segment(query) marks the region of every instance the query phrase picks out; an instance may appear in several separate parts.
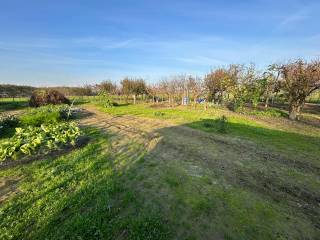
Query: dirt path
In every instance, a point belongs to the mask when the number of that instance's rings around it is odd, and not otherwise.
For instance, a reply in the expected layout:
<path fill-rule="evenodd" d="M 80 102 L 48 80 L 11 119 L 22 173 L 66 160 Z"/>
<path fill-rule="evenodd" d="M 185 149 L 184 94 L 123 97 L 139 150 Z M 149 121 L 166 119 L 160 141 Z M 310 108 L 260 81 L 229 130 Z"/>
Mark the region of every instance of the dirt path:
<path fill-rule="evenodd" d="M 198 176 L 209 175 L 219 180 L 219 184 L 227 187 L 231 186 L 244 188 L 261 196 L 277 201 L 281 201 L 309 216 L 315 225 L 320 226 L 318 217 L 319 212 L 320 192 L 307 186 L 302 182 L 297 182 L 295 178 L 288 175 L 289 170 L 298 171 L 312 178 L 320 178 L 317 174 L 319 169 L 291 159 L 276 153 L 270 153 L 253 143 L 232 137 L 210 134 L 184 126 L 179 126 L 166 121 L 129 116 L 112 116 L 90 107 L 86 109 L 92 114 L 90 116 L 81 120 L 81 124 L 95 126 L 110 134 L 110 151 L 117 161 L 116 165 L 128 167 L 128 161 L 135 162 L 141 155 L 150 162 L 155 161 L 163 165 L 174 164 L 178 165 L 191 176 Z"/>

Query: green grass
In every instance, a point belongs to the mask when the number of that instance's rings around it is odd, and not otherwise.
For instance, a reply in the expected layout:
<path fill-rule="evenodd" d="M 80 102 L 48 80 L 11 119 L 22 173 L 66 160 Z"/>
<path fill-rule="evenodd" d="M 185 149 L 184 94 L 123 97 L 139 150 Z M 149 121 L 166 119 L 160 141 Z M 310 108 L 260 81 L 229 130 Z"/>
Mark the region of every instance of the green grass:
<path fill-rule="evenodd" d="M 0 205 L 0 239 L 113 239 L 117 236 L 127 236 L 131 239 L 168 239 L 168 226 L 164 225 L 160 213 L 152 208 L 141 209 L 141 201 L 134 191 L 126 186 L 121 172 L 115 170 L 108 152 L 102 150 L 108 147 L 108 137 L 92 129 L 87 129 L 86 133 L 92 138 L 92 142 L 83 148 L 57 158 L 49 158 L 42 161 L 37 161 L 29 165 L 20 166 L 0 172 L 0 179 L 15 179 L 20 188 L 11 198 Z"/>
<path fill-rule="evenodd" d="M 0 100 L 0 113 L 3 112 L 13 110 L 19 110 L 27 107 L 28 106 L 28 102 L 27 99 L 23 98 L 19 99 L 14 100 L 16 101 L 12 101 L 12 99 L 4 99 Z"/>
<path fill-rule="evenodd" d="M 281 203 L 275 204 L 269 198 L 264 199 L 249 191 L 244 189 L 216 184 L 216 180 L 208 170 L 198 175 L 190 174 L 184 170 L 186 166 L 173 162 L 168 165 L 163 165 L 155 159 L 146 161 L 143 155 L 136 163 L 125 158 L 122 172 L 115 165 L 119 159 L 113 159 L 109 152 L 103 150 L 109 147 L 108 137 L 98 132 L 94 129 L 86 129 L 87 134 L 92 137 L 92 142 L 83 148 L 58 158 L 49 158 L 45 160 L 3 171 L 0 174 L 1 178 L 16 179 L 18 187 L 17 193 L 1 205 L 0 216 L 0 239 L 7 239 L 172 239 L 204 239 L 211 237 L 229 239 L 262 239 L 297 239 L 302 236 L 309 240 L 316 234 L 310 225 L 302 218 L 293 214 Z M 295 229 L 295 224 L 300 224 Z"/>
<path fill-rule="evenodd" d="M 8 182 L 8 187 L 1 187 L 1 191 L 7 190 L 11 191 L 6 200 L 0 203 L 0 239 L 232 239 L 236 240 L 263 239 L 317 239 L 320 231 L 315 225 L 319 223 L 317 215 L 319 209 L 317 205 L 309 212 L 319 194 L 320 179 L 315 166 L 319 167 L 319 144 L 319 129 L 305 125 L 295 124 L 290 125 L 280 118 L 265 117 L 259 118 L 233 113 L 225 109 L 213 108 L 208 110 L 185 108 L 172 109 L 160 108 L 152 108 L 147 105 L 124 105 L 102 110 L 113 115 L 132 115 L 170 121 L 177 124 L 157 131 L 164 136 L 152 149 L 146 150 L 143 144 L 130 140 L 116 152 L 112 151 L 112 144 L 122 140 L 113 135 L 107 135 L 92 127 L 84 129 L 85 134 L 90 137 L 90 142 L 85 146 L 59 157 L 50 157 L 28 164 L 0 171 L 0 182 Z M 204 156 L 216 156 L 204 160 L 193 154 L 198 146 L 189 139 L 185 139 L 190 145 L 177 146 L 169 133 L 179 130 L 182 124 L 212 134 L 219 142 L 210 142 L 202 148 L 209 154 Z M 271 161 L 256 154 L 255 149 L 235 156 L 232 147 L 242 147 L 248 140 L 258 143 L 261 148 L 267 147 L 277 149 L 274 153 L 287 153 L 288 156 L 301 154 L 305 157 L 296 162 L 294 158 L 281 162 L 282 158 L 276 158 Z M 219 121 L 214 120 L 224 115 L 228 117 L 226 133 L 219 133 Z M 241 144 L 229 144 L 240 140 Z M 295 165 L 299 163 L 307 166 Z M 182 156 L 177 155 L 178 150 Z M 304 206 L 306 202 L 311 205 Z"/>
<path fill-rule="evenodd" d="M 201 106 L 196 109 L 189 107 L 167 108 L 153 108 L 146 104 L 139 104 L 135 105 L 122 105 L 111 108 L 98 107 L 100 110 L 110 114 L 121 116 L 122 115 L 132 115 L 142 117 L 154 118 L 161 120 L 168 120 L 178 124 L 184 124 L 190 127 L 211 133 L 219 133 L 219 127 L 214 126 L 210 127 L 206 126 L 209 120 L 216 120 L 222 117 L 223 115 L 227 117 L 227 135 L 243 139 L 249 140 L 264 146 L 271 151 L 276 150 L 292 156 L 306 157 L 306 155 L 315 160 L 319 165 L 318 157 L 320 154 L 320 128 L 310 126 L 300 123 L 293 123 L 284 117 L 260 116 L 254 116 L 236 113 L 230 111 L 222 108 L 209 108 L 205 112 Z"/>

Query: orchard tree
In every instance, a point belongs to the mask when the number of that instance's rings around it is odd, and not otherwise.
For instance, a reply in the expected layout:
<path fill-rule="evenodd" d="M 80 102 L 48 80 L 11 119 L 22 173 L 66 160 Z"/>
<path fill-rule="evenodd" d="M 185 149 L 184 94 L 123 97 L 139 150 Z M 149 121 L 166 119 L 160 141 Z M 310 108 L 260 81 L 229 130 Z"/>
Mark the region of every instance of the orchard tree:
<path fill-rule="evenodd" d="M 263 94 L 262 95 L 264 99 L 265 103 L 265 107 L 266 109 L 269 105 L 269 101 L 271 97 L 273 100 L 274 94 L 277 94 L 280 90 L 280 73 L 277 68 L 277 65 L 273 64 L 271 66 L 270 64 L 266 72 L 263 73 L 263 76 L 261 80 L 261 86 Z"/>
<path fill-rule="evenodd" d="M 292 121 L 297 119 L 304 104 L 307 98 L 311 93 L 320 88 L 320 60 L 314 60 L 310 62 L 307 62 L 301 59 L 278 66 L 278 70 L 282 78 L 282 88 L 287 95 L 289 106 L 289 117 Z"/>
<path fill-rule="evenodd" d="M 187 83 L 188 89 L 192 95 L 194 103 L 195 105 L 197 100 L 203 93 L 204 91 L 204 86 L 202 78 L 198 77 L 194 77 L 190 75 L 188 78 L 188 85 Z"/>
<path fill-rule="evenodd" d="M 223 68 L 219 68 L 211 72 L 205 76 L 204 80 L 206 88 L 208 92 L 208 97 L 209 101 L 213 101 L 217 103 L 221 104 L 223 100 L 223 96 L 228 87 L 228 83 L 230 79 L 230 77 L 227 70 Z"/>
<path fill-rule="evenodd" d="M 97 85 L 98 90 L 101 91 L 105 92 L 109 94 L 116 94 L 117 92 L 117 87 L 116 83 L 111 82 L 113 81 L 107 80 L 105 81 L 104 81 Z"/>
<path fill-rule="evenodd" d="M 136 102 L 136 96 L 139 95 L 146 94 L 147 92 L 147 88 L 146 84 L 144 80 L 140 78 L 138 79 L 131 79 L 127 77 L 121 81 L 122 89 L 123 95 L 124 93 L 127 97 L 131 94 L 133 95 L 134 105 Z"/>

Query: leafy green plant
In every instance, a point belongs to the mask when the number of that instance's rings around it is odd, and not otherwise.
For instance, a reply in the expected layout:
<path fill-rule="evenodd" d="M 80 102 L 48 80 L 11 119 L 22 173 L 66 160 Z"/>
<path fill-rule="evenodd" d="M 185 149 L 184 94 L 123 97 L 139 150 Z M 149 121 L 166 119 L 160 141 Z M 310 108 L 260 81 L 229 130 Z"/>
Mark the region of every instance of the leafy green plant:
<path fill-rule="evenodd" d="M 155 114 L 153 115 L 158 116 L 164 116 L 165 114 L 165 113 L 158 111 L 153 113 Z"/>
<path fill-rule="evenodd" d="M 16 128 L 16 131 L 13 137 L 12 137 L 5 142 L 1 144 L 0 149 L 0 162 L 8 158 L 16 159 L 18 157 L 22 155 L 31 155 L 35 153 L 48 151 L 56 149 L 64 145 L 69 144 L 75 145 L 77 137 L 80 135 L 80 130 L 75 122 L 67 123 L 63 123 L 56 124 L 43 124 L 39 127 L 30 126 L 24 129 L 22 128 Z"/>
<path fill-rule="evenodd" d="M 111 108 L 115 105 L 114 104 L 111 99 L 107 92 L 105 91 L 100 91 L 98 98 L 98 100 L 97 100 L 99 104 L 106 108 Z"/>

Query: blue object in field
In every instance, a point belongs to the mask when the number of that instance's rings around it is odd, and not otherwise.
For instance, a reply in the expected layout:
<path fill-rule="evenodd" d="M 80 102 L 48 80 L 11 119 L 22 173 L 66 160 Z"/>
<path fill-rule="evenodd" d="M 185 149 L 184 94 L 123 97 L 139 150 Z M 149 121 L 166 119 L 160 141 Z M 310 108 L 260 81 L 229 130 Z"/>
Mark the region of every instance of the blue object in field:
<path fill-rule="evenodd" d="M 201 98 L 197 99 L 198 104 L 199 103 L 202 103 L 206 101 L 204 100 L 206 99 Z"/>

